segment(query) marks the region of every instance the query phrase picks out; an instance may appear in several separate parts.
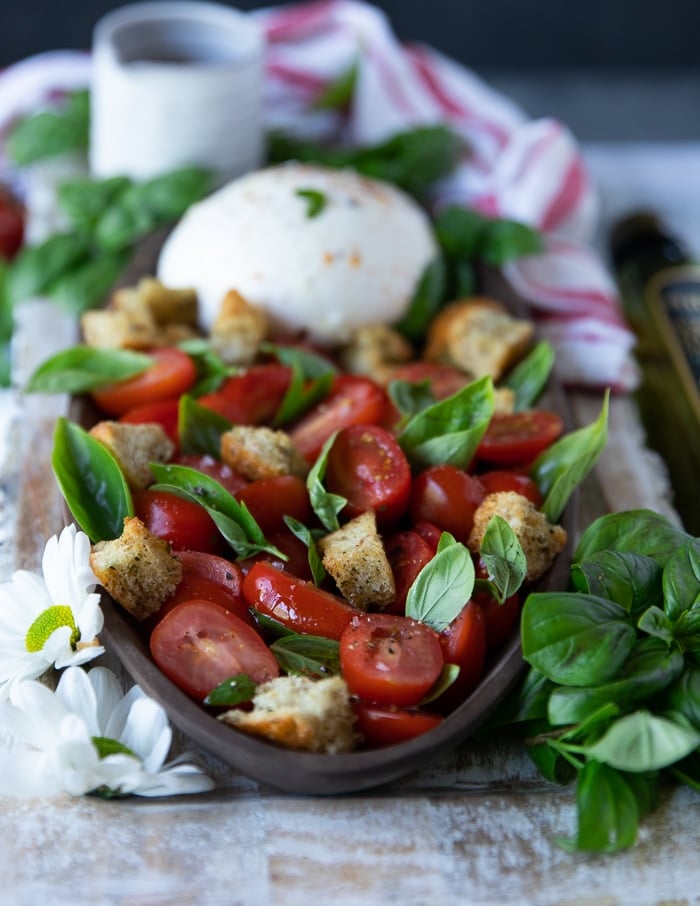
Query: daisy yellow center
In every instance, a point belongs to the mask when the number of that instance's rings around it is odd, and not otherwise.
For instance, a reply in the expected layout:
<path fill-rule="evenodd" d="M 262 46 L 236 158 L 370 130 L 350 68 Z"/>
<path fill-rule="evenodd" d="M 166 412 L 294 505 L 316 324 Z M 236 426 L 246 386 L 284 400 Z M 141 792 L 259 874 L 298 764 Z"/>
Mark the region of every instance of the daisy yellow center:
<path fill-rule="evenodd" d="M 80 633 L 75 624 L 71 607 L 64 605 L 54 605 L 42 612 L 33 622 L 26 633 L 25 641 L 27 652 L 40 652 L 47 640 L 55 630 L 63 626 L 67 626 L 71 629 L 70 644 L 74 649 L 80 637 Z"/>

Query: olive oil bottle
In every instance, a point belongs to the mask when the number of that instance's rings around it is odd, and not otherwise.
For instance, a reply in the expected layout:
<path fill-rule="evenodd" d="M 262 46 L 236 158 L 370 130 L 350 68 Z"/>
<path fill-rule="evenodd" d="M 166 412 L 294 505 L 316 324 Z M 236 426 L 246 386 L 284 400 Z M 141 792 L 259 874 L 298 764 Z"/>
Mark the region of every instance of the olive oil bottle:
<path fill-rule="evenodd" d="M 654 214 L 640 213 L 625 218 L 616 225 L 610 237 L 611 252 L 626 317 L 637 338 L 635 353 L 642 373 L 637 399 L 649 446 L 658 451 L 667 464 L 674 493 L 674 504 L 687 530 L 696 536 L 700 535 L 700 263 L 693 264 L 686 250 Z"/>

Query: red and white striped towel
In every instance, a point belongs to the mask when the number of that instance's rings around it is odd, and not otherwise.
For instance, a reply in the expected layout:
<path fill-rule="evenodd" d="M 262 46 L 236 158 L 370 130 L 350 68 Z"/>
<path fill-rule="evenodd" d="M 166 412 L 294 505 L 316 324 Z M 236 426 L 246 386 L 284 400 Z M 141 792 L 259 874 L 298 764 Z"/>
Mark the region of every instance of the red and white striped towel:
<path fill-rule="evenodd" d="M 508 280 L 527 299 L 543 333 L 557 347 L 557 370 L 566 383 L 631 389 L 637 380 L 631 353 L 633 338 L 622 317 L 615 286 L 601 259 L 590 245 L 597 217 L 596 197 L 574 138 L 562 124 L 550 119 L 530 121 L 518 108 L 467 69 L 428 47 L 401 45 L 381 10 L 356 0 L 325 0 L 271 8 L 256 13 L 268 37 L 265 107 L 267 126 L 314 137 L 342 134 L 345 140 L 359 144 L 375 142 L 417 124 L 445 122 L 463 137 L 470 151 L 454 174 L 437 188 L 436 202 L 469 205 L 488 215 L 515 218 L 539 228 L 545 235 L 547 251 L 509 264 L 504 271 Z M 36 105 L 50 90 L 72 88 L 89 81 L 89 57 L 80 54 L 53 53 L 26 60 L 0 74 L 0 130 L 20 112 Z M 326 86 L 356 65 L 357 75 L 351 108 L 343 112 L 313 109 L 313 102 Z"/>

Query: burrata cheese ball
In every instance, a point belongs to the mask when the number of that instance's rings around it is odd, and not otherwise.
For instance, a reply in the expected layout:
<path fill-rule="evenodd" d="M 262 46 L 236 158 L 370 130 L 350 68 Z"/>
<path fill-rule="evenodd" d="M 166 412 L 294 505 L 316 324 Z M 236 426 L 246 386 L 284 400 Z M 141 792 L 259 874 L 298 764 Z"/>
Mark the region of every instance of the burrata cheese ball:
<path fill-rule="evenodd" d="M 337 170 L 309 164 L 291 163 L 256 171 L 230 183 L 190 209 L 166 240 L 158 262 L 158 278 L 170 287 L 194 287 L 199 297 L 201 327 L 210 330 L 225 294 L 232 289 L 266 311 L 273 325 L 280 331 L 303 334 L 319 344 L 334 345 L 347 342 L 358 328 L 369 323 L 396 323 L 407 310 L 424 269 L 438 254 L 429 217 L 411 197 L 389 184 L 361 176 L 352 170 Z"/>

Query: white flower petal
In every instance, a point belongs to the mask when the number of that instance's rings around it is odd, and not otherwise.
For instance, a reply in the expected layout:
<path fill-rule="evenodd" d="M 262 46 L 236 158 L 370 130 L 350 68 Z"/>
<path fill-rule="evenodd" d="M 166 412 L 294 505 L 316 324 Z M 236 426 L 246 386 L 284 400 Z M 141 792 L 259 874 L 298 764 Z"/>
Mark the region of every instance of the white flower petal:
<path fill-rule="evenodd" d="M 54 630 L 46 640 L 41 650 L 41 652 L 46 661 L 47 666 L 54 665 L 59 669 L 63 668 L 69 660 L 73 652 L 71 645 L 71 637 L 73 631 L 70 626 L 64 625 Z"/>
<path fill-rule="evenodd" d="M 99 735 L 117 739 L 118 737 L 111 732 L 108 726 L 111 715 L 119 705 L 123 697 L 121 685 L 115 674 L 109 669 L 102 667 L 95 667 L 89 671 L 88 678 L 93 688 L 97 704 L 97 723 L 100 729 Z"/>
<path fill-rule="evenodd" d="M 93 660 L 105 653 L 105 648 L 96 644 L 91 646 L 85 646 L 71 652 L 70 656 L 63 659 L 55 665 L 60 669 L 72 666 L 80 666 Z"/>
<path fill-rule="evenodd" d="M 0 754 L 0 795 L 19 797 L 43 797 L 55 796 L 63 791 L 62 779 L 54 772 L 51 757 L 44 752 L 17 750 Z"/>
<path fill-rule="evenodd" d="M 102 629 L 104 624 L 104 617 L 100 605 L 100 596 L 97 594 L 90 594 L 84 600 L 80 609 L 79 613 L 76 613 L 76 624 L 80 632 L 80 638 L 82 642 L 87 643 L 91 642 L 98 636 Z"/>
<path fill-rule="evenodd" d="M 134 793 L 144 797 L 155 797 L 206 792 L 214 790 L 214 782 L 196 766 L 189 764 L 174 764 L 170 766 L 166 765 L 157 775 L 150 775 Z"/>
<path fill-rule="evenodd" d="M 80 717 L 84 721 L 90 735 L 95 736 L 101 735 L 98 719 L 98 705 L 95 691 L 85 671 L 77 667 L 70 667 L 62 674 L 56 690 L 56 697 L 62 702 L 67 710 Z"/>
<path fill-rule="evenodd" d="M 7 706 L 15 709 L 19 713 L 14 715 L 17 728 L 22 725 L 21 736 L 22 740 L 34 748 L 47 752 L 55 743 L 59 736 L 60 723 L 67 712 L 63 705 L 49 688 L 34 680 L 25 680 L 12 684 L 10 691 L 10 700 Z"/>
<path fill-rule="evenodd" d="M 121 741 L 144 761 L 147 771 L 159 770 L 168 754 L 172 735 L 168 725 L 167 716 L 161 706 L 151 699 L 144 697 L 134 702 L 129 712 L 125 727 L 120 737 Z"/>

